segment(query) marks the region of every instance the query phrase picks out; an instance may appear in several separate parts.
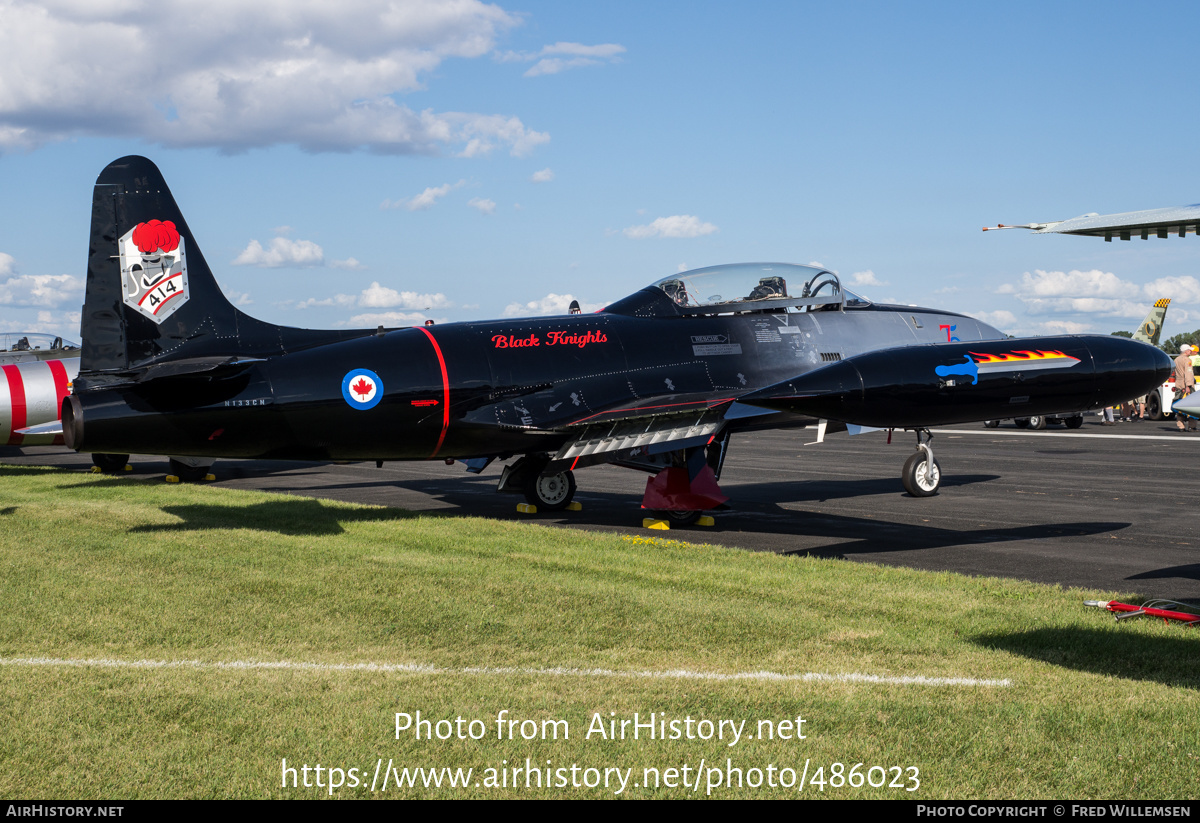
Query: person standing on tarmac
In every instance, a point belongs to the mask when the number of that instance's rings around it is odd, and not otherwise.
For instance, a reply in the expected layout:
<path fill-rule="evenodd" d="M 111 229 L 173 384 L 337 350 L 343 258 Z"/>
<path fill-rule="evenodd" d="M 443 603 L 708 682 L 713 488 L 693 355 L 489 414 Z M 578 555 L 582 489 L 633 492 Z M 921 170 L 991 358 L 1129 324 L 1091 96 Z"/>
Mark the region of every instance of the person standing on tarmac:
<path fill-rule="evenodd" d="M 1179 400 L 1193 393 L 1195 389 L 1195 377 L 1191 359 L 1193 348 L 1190 344 L 1183 344 L 1181 348 L 1181 353 L 1175 360 L 1174 376 L 1175 380 L 1175 399 Z M 1195 418 L 1186 418 L 1180 414 L 1175 414 L 1178 431 L 1197 431 L 1197 424 Z"/>

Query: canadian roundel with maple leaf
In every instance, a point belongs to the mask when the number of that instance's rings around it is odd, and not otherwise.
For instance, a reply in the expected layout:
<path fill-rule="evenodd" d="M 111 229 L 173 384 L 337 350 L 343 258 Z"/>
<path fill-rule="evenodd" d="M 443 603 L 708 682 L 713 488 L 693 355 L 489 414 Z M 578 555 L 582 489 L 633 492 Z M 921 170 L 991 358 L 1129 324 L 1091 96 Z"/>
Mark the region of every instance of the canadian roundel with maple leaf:
<path fill-rule="evenodd" d="M 342 379 L 342 394 L 347 403 L 353 408 L 361 410 L 372 409 L 382 398 L 384 390 L 382 382 L 378 375 L 367 369 L 358 368 L 351 371 Z"/>

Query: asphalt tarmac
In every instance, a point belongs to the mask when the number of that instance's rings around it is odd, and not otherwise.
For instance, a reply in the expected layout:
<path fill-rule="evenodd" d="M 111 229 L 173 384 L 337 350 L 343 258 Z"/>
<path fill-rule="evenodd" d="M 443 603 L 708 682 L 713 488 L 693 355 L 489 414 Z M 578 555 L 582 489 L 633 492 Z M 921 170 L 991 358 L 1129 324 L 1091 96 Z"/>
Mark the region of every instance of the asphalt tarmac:
<path fill-rule="evenodd" d="M 478 476 L 442 462 L 326 464 L 267 461 L 217 461 L 215 485 L 399 507 L 449 517 L 480 516 L 577 529 L 632 533 L 714 543 L 740 549 L 847 559 L 978 575 L 1001 576 L 1087 589 L 1097 597 L 1134 593 L 1200 604 L 1200 470 L 1200 433 L 1178 433 L 1173 421 L 1125 423 L 1107 427 L 1091 416 L 1080 430 L 1052 427 L 1043 432 L 1021 431 L 1008 421 L 996 430 L 968 424 L 935 431 L 933 447 L 944 477 L 938 496 L 916 499 L 904 493 L 898 474 L 916 442 L 912 434 L 896 433 L 890 446 L 883 431 L 860 435 L 834 434 L 818 445 L 812 430 L 778 431 L 734 437 L 720 483 L 733 509 L 717 514 L 715 527 L 674 528 L 669 532 L 643 530 L 639 505 L 647 475 L 613 467 L 593 467 L 576 473 L 581 511 L 528 515 L 516 512 L 521 496 L 497 494 L 498 462 Z M 84 470 L 91 458 L 47 447 L 4 450 L 0 461 Z M 166 458 L 134 456 L 132 476 L 161 477 L 167 473 Z"/>

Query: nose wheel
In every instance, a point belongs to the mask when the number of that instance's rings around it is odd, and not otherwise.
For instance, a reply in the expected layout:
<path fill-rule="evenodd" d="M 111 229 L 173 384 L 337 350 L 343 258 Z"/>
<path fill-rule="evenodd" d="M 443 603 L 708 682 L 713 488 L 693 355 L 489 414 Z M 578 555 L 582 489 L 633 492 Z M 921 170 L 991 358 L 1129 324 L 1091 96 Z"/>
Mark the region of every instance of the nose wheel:
<path fill-rule="evenodd" d="M 934 457 L 930 444 L 932 436 L 928 429 L 917 429 L 917 451 L 908 458 L 903 467 L 901 479 L 905 490 L 914 497 L 927 497 L 937 494 L 941 480 L 940 466 Z"/>

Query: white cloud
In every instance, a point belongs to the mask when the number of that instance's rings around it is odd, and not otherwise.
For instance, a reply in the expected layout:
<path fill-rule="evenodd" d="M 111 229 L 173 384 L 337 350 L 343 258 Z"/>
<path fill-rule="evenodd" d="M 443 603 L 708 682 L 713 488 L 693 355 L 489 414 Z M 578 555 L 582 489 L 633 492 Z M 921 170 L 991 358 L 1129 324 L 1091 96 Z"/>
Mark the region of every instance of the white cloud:
<path fill-rule="evenodd" d="M 390 200 L 383 201 L 380 206 L 381 209 L 389 209 L 404 208 L 410 211 L 426 210 L 432 207 L 438 200 L 446 195 L 452 190 L 465 185 L 466 180 L 460 180 L 455 184 L 447 183 L 437 187 L 428 187 L 421 193 L 412 197 L 394 201 Z"/>
<path fill-rule="evenodd" d="M 37 311 L 35 323 L 25 319 L 17 319 L 7 318 L 0 321 L 0 332 L 21 333 L 41 333 L 62 336 L 67 339 L 77 340 L 81 321 L 81 311 L 55 313 L 50 311 Z"/>
<path fill-rule="evenodd" d="M 496 207 L 496 203 L 490 199 L 482 198 L 473 198 L 468 203 L 469 206 L 476 209 L 485 215 L 490 215 L 494 214 Z"/>
<path fill-rule="evenodd" d="M 509 115 L 412 110 L 396 101 L 393 95 L 423 89 L 423 81 L 446 60 L 479 58 L 493 51 L 498 35 L 521 22 L 518 17 L 482 0 L 348 0 L 341 3 L 213 0 L 116 0 L 91 2 L 4 0 L 0 42 L 0 149 L 25 149 L 80 135 L 144 139 L 172 147 L 214 147 L 227 152 L 288 143 L 309 151 L 348 151 L 364 149 L 380 153 L 435 153 L 448 150 L 478 155 L 503 145 L 519 156 L 549 138 Z"/>
<path fill-rule="evenodd" d="M 351 317 L 346 325 L 357 327 L 383 326 L 388 327 L 422 325 L 428 317 L 424 314 L 419 312 L 410 313 L 398 312 L 384 312 L 382 313 L 366 313 Z"/>
<path fill-rule="evenodd" d="M 1194 276 L 1185 276 L 1179 277 L 1174 276 L 1156 279 L 1143 287 L 1143 292 L 1148 299 L 1155 300 L 1165 297 L 1169 297 L 1178 302 L 1189 303 L 1200 303 L 1200 282 Z"/>
<path fill-rule="evenodd" d="M 577 299 L 572 295 L 551 293 L 540 299 L 524 303 L 511 303 L 505 308 L 503 313 L 504 317 L 557 315 L 564 315 L 569 313 L 569 308 L 571 301 Z M 594 312 L 604 307 L 608 303 L 591 303 L 580 300 L 581 312 L 586 313 Z"/>
<path fill-rule="evenodd" d="M 648 225 L 632 226 L 622 230 L 627 237 L 638 239 L 654 237 L 675 238 L 692 238 L 710 234 L 718 231 L 718 227 L 710 223 L 702 223 L 699 218 L 691 215 L 677 215 L 658 218 Z"/>
<path fill-rule="evenodd" d="M 1022 298 L 1071 297 L 1136 298 L 1142 291 L 1137 284 L 1122 280 L 1112 273 L 1098 270 L 1084 271 L 1073 270 L 1069 272 L 1036 270 L 1032 273 L 1024 273 L 1019 284 L 1006 284 L 998 289 L 996 293 L 1015 294 Z"/>
<path fill-rule="evenodd" d="M 997 328 L 1001 330 L 1006 330 L 1014 327 L 1017 322 L 1017 318 L 1012 312 L 1005 310 L 995 310 L 997 311 L 967 312 L 968 315 Z"/>
<path fill-rule="evenodd" d="M 348 307 L 356 307 L 358 304 L 358 296 L 354 295 L 339 294 L 332 297 L 320 299 L 312 298 L 302 301 L 296 304 L 296 308 L 301 309 L 305 309 L 315 307 L 329 307 L 333 306 Z"/>
<path fill-rule="evenodd" d="M 626 48 L 618 44 L 608 44 L 588 45 L 570 42 L 560 42 L 543 47 L 539 52 L 506 52 L 496 56 L 503 62 L 538 62 L 524 73 L 525 77 L 555 74 L 569 69 L 620 62 L 620 55 L 626 52 Z"/>
<path fill-rule="evenodd" d="M 1143 288 L 1135 283 L 1123 280 L 1111 272 L 1096 270 L 1067 272 L 1035 270 L 1023 274 L 1019 283 L 1001 285 L 995 293 L 1013 295 L 1024 304 L 1026 311 L 1032 315 L 1061 314 L 1085 314 L 1103 317 L 1140 319 L 1148 312 L 1150 305 L 1142 300 Z M 1046 321 L 1041 327 L 1052 328 L 1046 324 L 1058 322 L 1070 325 L 1073 321 Z M 1073 323 L 1085 329 L 1090 326 Z M 1054 333 L 1065 333 L 1059 329 Z"/>
<path fill-rule="evenodd" d="M 15 260 L 11 255 L 4 253 L 0 253 L 0 276 L 10 275 L 15 269 Z"/>
<path fill-rule="evenodd" d="M 69 275 L 27 275 L 15 276 L 0 284 L 0 305 L 54 308 L 71 303 L 82 304 L 85 286 L 85 280 Z M 0 260 L 0 274 L 6 274 L 12 271 L 12 257 L 3 254 L 9 261 Z"/>
<path fill-rule="evenodd" d="M 324 254 L 322 248 L 314 242 L 305 240 L 293 241 L 283 237 L 277 237 L 271 240 L 269 249 L 264 249 L 257 239 L 252 239 L 244 250 L 232 261 L 232 265 L 248 265 L 265 268 L 295 267 L 300 268 L 324 266 Z"/>
<path fill-rule="evenodd" d="M 1038 323 L 1027 323 L 1025 327 L 1019 330 L 1022 336 L 1033 335 L 1046 335 L 1079 334 L 1090 332 L 1093 328 L 1092 324 L 1063 320 L 1051 320 Z"/>
<path fill-rule="evenodd" d="M 350 257 L 344 260 L 331 260 L 329 266 L 333 268 L 357 271 L 367 270 L 367 267 L 361 263 L 354 257 Z"/>
<path fill-rule="evenodd" d="M 890 284 L 886 281 L 880 281 L 873 271 L 868 270 L 852 274 L 850 279 L 853 286 L 885 286 Z"/>
<path fill-rule="evenodd" d="M 358 295 L 340 294 L 321 299 L 313 298 L 296 303 L 296 308 L 301 309 L 316 307 L 369 308 L 402 308 L 422 310 L 450 308 L 454 304 L 441 293 L 419 293 L 411 291 L 399 291 L 383 286 L 377 281 L 372 283 Z"/>
<path fill-rule="evenodd" d="M 548 167 L 536 172 L 530 177 L 531 182 L 539 183 L 552 182 L 555 178 L 554 172 Z"/>
<path fill-rule="evenodd" d="M 364 307 L 383 308 L 401 307 L 412 309 L 446 308 L 452 305 L 443 293 L 429 294 L 422 294 L 410 291 L 400 292 L 384 286 L 377 282 L 373 282 L 368 288 L 363 290 L 357 301 L 357 305 Z"/>

